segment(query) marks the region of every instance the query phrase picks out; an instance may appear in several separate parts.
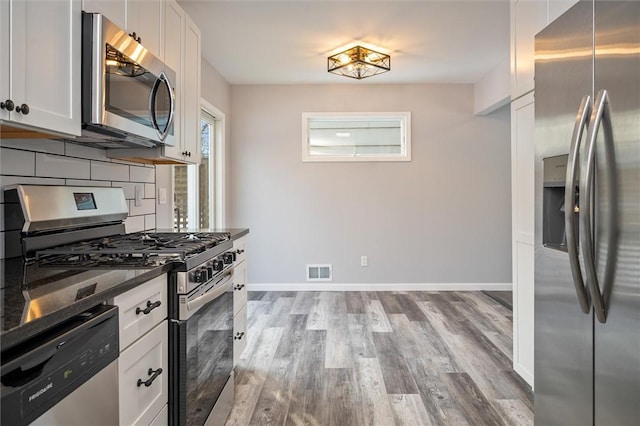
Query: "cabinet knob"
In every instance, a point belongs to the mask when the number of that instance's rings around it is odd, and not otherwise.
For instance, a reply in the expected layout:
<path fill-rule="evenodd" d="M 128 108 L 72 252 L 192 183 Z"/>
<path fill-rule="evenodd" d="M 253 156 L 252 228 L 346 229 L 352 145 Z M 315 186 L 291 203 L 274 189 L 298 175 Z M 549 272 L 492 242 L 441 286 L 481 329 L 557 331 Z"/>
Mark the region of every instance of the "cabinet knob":
<path fill-rule="evenodd" d="M 148 375 L 151 376 L 148 380 L 144 381 L 142 379 L 138 379 L 137 383 L 137 387 L 139 387 L 143 385 L 147 387 L 151 386 L 155 379 L 163 372 L 163 368 L 159 368 L 156 370 L 151 369 L 153 368 L 149 368 L 148 371 Z"/>
<path fill-rule="evenodd" d="M 241 340 L 243 337 L 245 333 L 243 332 L 237 332 L 235 336 L 234 335 L 234 340 Z"/>
<path fill-rule="evenodd" d="M 30 110 L 29 111 L 29 107 L 27 104 L 23 104 L 21 105 L 16 107 L 15 110 L 17 113 L 21 113 L 24 115 L 28 115 Z"/>
<path fill-rule="evenodd" d="M 191 156 L 191 152 L 187 152 L 187 156 L 190 157 Z"/>
<path fill-rule="evenodd" d="M 2 102 L 0 102 L 0 109 L 5 109 L 8 111 L 13 111 L 14 109 L 14 103 L 12 100 L 8 99 L 6 101 Z"/>
<path fill-rule="evenodd" d="M 129 36 L 133 38 L 135 41 L 137 38 L 137 34 L 134 32 L 130 33 Z"/>

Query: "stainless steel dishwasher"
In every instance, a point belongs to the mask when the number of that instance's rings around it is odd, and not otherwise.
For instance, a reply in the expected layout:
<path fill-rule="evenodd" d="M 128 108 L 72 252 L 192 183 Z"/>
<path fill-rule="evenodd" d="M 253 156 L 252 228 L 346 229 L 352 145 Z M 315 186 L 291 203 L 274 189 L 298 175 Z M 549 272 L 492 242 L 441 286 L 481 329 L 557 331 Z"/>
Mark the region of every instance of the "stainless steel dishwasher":
<path fill-rule="evenodd" d="M 116 306 L 98 305 L 16 346 L 2 352 L 1 379 L 1 423 L 8 425 L 44 424 L 50 425 L 114 425 L 118 423 L 118 404 L 117 359 L 119 351 L 118 342 L 118 310 Z"/>

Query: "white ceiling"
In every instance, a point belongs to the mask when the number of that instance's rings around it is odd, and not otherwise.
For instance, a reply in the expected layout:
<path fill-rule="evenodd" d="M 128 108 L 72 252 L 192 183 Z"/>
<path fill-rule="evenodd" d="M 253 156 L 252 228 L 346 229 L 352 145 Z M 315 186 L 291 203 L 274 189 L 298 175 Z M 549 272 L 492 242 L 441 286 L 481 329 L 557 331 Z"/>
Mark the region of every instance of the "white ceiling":
<path fill-rule="evenodd" d="M 231 84 L 306 84 L 355 83 L 354 79 L 327 73 L 327 56 L 359 42 L 369 47 L 375 47 L 391 56 L 391 71 L 363 80 L 357 83 L 474 83 L 509 56 L 509 0 L 384 1 L 289 0 L 285 1 L 264 0 L 258 1 L 234 0 L 180 0 L 181 5 L 202 31 L 202 56 Z"/>

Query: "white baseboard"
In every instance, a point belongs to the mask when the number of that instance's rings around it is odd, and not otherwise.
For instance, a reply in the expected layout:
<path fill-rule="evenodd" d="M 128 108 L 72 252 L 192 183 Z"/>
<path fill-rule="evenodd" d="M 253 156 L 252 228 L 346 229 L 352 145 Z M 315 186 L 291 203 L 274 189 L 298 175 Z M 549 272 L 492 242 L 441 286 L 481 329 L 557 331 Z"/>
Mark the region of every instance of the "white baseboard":
<path fill-rule="evenodd" d="M 514 365 L 514 371 L 524 379 L 532 388 L 533 391 L 534 389 L 534 379 L 532 374 L 520 364 L 516 363 Z"/>
<path fill-rule="evenodd" d="M 306 282 L 304 283 L 248 283 L 247 286 L 248 291 L 479 291 L 483 290 L 496 291 L 508 291 L 512 290 L 512 283 L 348 283 L 314 282 Z"/>

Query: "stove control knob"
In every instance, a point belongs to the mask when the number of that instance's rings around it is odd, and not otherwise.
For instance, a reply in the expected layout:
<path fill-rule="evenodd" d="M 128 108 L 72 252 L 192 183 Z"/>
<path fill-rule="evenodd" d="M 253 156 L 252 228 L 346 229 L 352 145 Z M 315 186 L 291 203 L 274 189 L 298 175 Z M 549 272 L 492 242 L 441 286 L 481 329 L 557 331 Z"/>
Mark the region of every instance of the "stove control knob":
<path fill-rule="evenodd" d="M 217 259 L 215 259 L 212 263 L 213 269 L 216 271 L 220 271 L 222 270 L 224 266 L 224 262 L 223 259 L 219 258 Z"/>
<path fill-rule="evenodd" d="M 214 273 L 214 268 L 211 266 L 207 266 L 206 269 L 207 279 L 211 279 L 213 277 Z"/>
<path fill-rule="evenodd" d="M 228 252 L 223 254 L 223 260 L 224 264 L 231 264 L 234 260 L 235 254 L 231 252 Z"/>
<path fill-rule="evenodd" d="M 207 281 L 207 272 L 206 268 L 201 268 L 193 272 L 193 281 L 196 283 L 202 283 L 206 281 Z"/>

